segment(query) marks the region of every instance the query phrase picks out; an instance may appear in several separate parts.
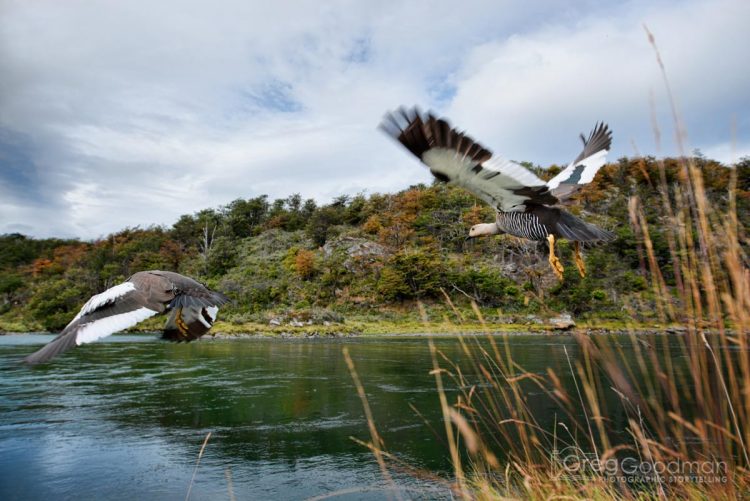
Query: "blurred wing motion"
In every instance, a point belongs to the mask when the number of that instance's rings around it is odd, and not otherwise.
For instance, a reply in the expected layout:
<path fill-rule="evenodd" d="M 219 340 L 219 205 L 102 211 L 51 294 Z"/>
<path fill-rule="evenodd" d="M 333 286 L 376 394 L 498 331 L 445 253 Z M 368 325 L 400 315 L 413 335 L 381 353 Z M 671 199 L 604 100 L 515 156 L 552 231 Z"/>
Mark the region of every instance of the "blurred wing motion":
<path fill-rule="evenodd" d="M 611 147 L 612 134 L 605 123 L 595 125 L 587 140 L 581 133 L 581 139 L 584 145 L 584 149 L 575 160 L 547 183 L 552 194 L 561 201 L 567 200 L 584 185 L 590 183 L 598 171 L 606 162 L 606 157 Z"/>
<path fill-rule="evenodd" d="M 170 340 L 185 341 L 194 340 L 206 333 L 212 326 L 220 305 L 227 303 L 228 299 L 220 293 L 211 291 L 198 282 L 177 273 L 161 271 L 138 272 L 124 282 L 90 298 L 75 317 L 56 338 L 39 350 L 25 358 L 24 362 L 31 364 L 44 363 L 75 346 L 92 342 L 133 326 L 152 316 L 172 309 L 172 314 L 166 325 L 163 337 Z"/>
<path fill-rule="evenodd" d="M 552 205 L 558 201 L 544 182 L 526 168 L 516 163 L 494 155 L 487 149 L 462 132 L 452 128 L 449 123 L 430 114 L 423 116 L 417 108 L 401 109 L 387 114 L 379 127 L 397 140 L 426 165 L 438 180 L 463 187 L 500 211 L 524 211 L 528 205 Z"/>

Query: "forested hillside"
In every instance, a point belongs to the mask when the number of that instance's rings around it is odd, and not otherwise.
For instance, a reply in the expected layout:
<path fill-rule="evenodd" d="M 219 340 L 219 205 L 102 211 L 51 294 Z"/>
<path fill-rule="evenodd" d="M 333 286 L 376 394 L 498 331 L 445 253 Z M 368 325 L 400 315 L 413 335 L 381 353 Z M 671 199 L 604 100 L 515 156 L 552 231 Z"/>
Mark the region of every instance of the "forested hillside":
<path fill-rule="evenodd" d="M 121 281 L 136 271 L 151 269 L 174 270 L 194 277 L 229 295 L 234 302 L 222 310 L 221 319 L 237 326 L 275 322 L 396 321 L 419 318 L 415 300 L 421 300 L 431 318 L 457 320 L 476 301 L 488 321 L 511 323 L 568 312 L 578 319 L 654 320 L 653 293 L 645 273 L 643 245 L 636 241 L 630 220 L 628 205 L 637 196 L 651 226 L 652 247 L 668 286 L 675 286 L 668 245 L 660 231 L 665 200 L 657 186 L 672 186 L 680 174 L 679 161 L 664 159 L 662 171 L 654 158 L 624 159 L 604 167 L 571 207 L 572 212 L 617 234 L 615 242 L 584 248 L 589 277 L 579 278 L 568 243 L 561 242 L 557 250 L 566 268 L 564 283 L 558 283 L 547 263 L 546 243 L 535 243 L 504 236 L 465 241 L 468 229 L 473 224 L 493 221 L 493 210 L 465 191 L 440 184 L 414 186 L 397 193 L 342 196 L 322 207 L 297 195 L 271 201 L 266 196 L 236 200 L 225 206 L 183 216 L 171 227 L 128 228 L 94 242 L 55 239 L 37 240 L 16 233 L 0 236 L 0 330 L 57 330 L 66 325 L 87 298 Z M 714 161 L 698 158 L 711 203 L 718 209 L 727 208 L 731 170 Z M 737 164 L 737 208 L 741 229 L 740 240 L 747 250 L 750 225 L 750 158 Z M 533 168 L 541 177 L 548 178 L 560 170 L 555 166 L 548 169 Z"/>

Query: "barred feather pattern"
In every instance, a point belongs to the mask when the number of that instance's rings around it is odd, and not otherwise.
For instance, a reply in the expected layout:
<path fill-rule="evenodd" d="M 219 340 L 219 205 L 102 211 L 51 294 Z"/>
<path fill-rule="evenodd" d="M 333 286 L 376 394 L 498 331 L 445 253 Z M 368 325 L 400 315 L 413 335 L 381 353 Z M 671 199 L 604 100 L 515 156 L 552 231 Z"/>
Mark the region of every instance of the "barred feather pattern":
<path fill-rule="evenodd" d="M 496 222 L 499 229 L 504 232 L 514 236 L 532 240 L 544 240 L 552 231 L 540 222 L 539 218 L 534 214 L 529 212 L 506 212 L 498 211 Z"/>

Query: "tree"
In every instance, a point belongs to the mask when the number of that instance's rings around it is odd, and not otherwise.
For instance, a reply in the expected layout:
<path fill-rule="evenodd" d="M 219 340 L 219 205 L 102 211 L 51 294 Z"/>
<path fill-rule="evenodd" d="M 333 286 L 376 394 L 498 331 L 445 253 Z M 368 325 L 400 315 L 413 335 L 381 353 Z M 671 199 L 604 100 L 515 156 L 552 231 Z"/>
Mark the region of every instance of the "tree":
<path fill-rule="evenodd" d="M 231 268 L 236 264 L 237 254 L 236 247 L 233 240 L 226 236 L 219 236 L 214 239 L 209 252 L 205 259 L 205 273 L 209 276 L 222 276 Z"/>
<path fill-rule="evenodd" d="M 322 246 L 330 237 L 334 235 L 333 227 L 342 223 L 341 207 L 332 204 L 321 208 L 314 212 L 308 221 L 305 230 L 310 239 L 318 246 Z"/>
<path fill-rule="evenodd" d="M 377 285 L 377 292 L 387 301 L 402 300 L 408 298 L 413 297 L 411 289 L 407 283 L 405 275 L 397 268 L 391 266 L 387 266 L 382 269 Z"/>
<path fill-rule="evenodd" d="M 315 256 L 313 252 L 305 249 L 300 249 L 296 254 L 294 262 L 294 267 L 297 274 L 299 276 L 303 279 L 308 279 L 314 275 L 315 271 Z"/>
<path fill-rule="evenodd" d="M 269 205 L 266 194 L 252 199 L 237 199 L 230 203 L 225 209 L 226 221 L 228 228 L 228 232 L 235 238 L 245 238 L 259 234 L 268 217 Z"/>

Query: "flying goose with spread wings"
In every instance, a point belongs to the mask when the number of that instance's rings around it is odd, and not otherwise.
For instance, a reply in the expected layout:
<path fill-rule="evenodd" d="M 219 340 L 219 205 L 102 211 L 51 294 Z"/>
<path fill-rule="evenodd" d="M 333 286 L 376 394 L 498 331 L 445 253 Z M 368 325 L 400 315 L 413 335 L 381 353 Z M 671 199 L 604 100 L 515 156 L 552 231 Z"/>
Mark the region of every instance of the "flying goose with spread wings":
<path fill-rule="evenodd" d="M 135 273 L 126 281 L 90 298 L 74 318 L 55 339 L 36 352 L 26 357 L 23 361 L 30 364 L 43 363 L 76 346 L 92 342 L 133 326 L 154 315 L 170 312 L 162 335 L 163 339 L 179 342 L 187 342 L 197 339 L 209 331 L 215 321 L 219 306 L 230 301 L 222 294 L 210 290 L 202 284 L 188 277 L 173 272 L 154 270 Z"/>
<path fill-rule="evenodd" d="M 520 164 L 499 157 L 462 132 L 452 127 L 445 119 L 437 118 L 432 113 L 422 114 L 418 108 L 401 109 L 387 114 L 379 127 L 398 141 L 425 164 L 439 181 L 464 187 L 497 210 L 496 222 L 475 225 L 470 229 L 469 238 L 505 233 L 531 240 L 549 240 L 549 261 L 555 274 L 561 279 L 564 269 L 554 251 L 555 239 L 563 238 L 574 242 L 575 261 L 581 277 L 585 277 L 585 265 L 580 253 L 579 242 L 612 241 L 615 234 L 583 221 L 556 205 L 568 201 L 582 186 L 591 182 L 599 169 L 605 164 L 606 156 L 611 146 L 612 135 L 606 123 L 597 124 L 586 139 L 582 134 L 583 150 L 565 169 L 546 183 Z"/>

